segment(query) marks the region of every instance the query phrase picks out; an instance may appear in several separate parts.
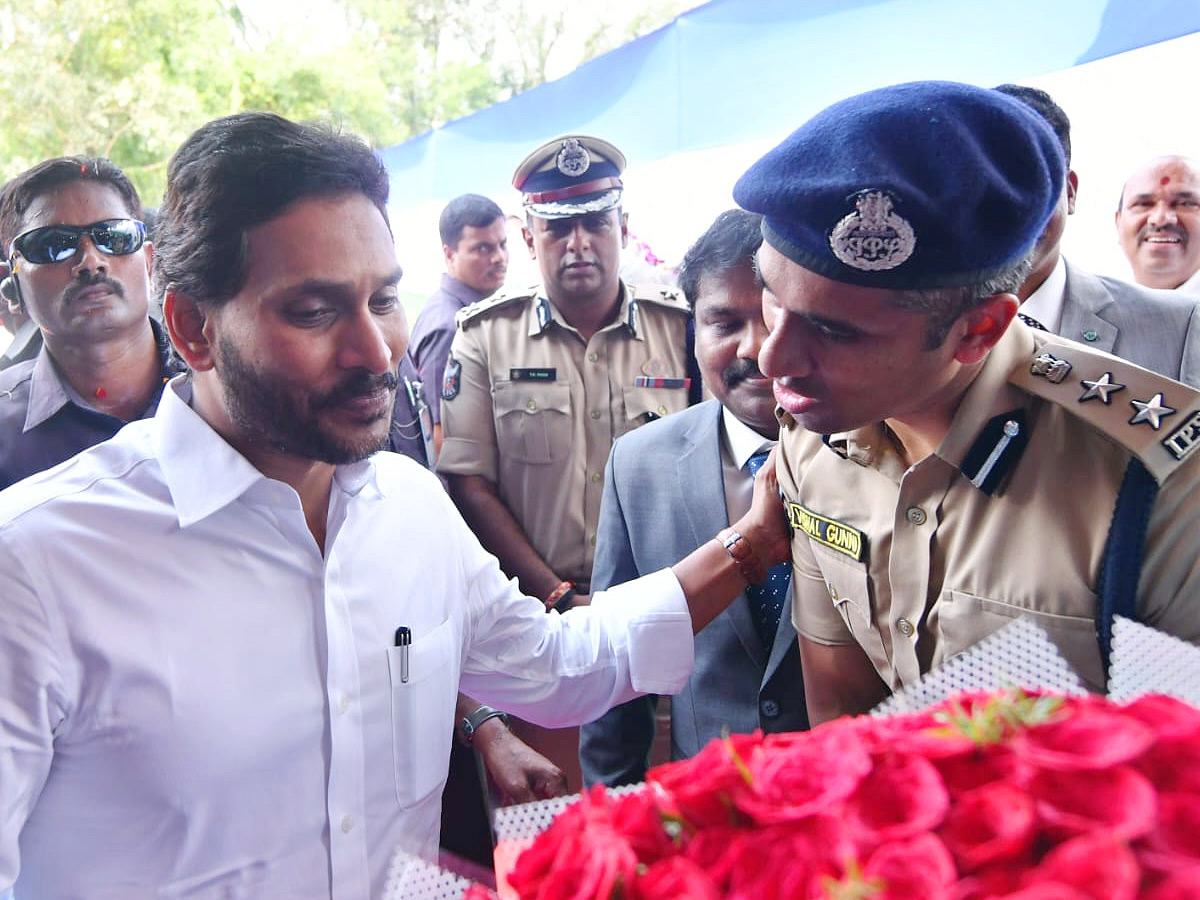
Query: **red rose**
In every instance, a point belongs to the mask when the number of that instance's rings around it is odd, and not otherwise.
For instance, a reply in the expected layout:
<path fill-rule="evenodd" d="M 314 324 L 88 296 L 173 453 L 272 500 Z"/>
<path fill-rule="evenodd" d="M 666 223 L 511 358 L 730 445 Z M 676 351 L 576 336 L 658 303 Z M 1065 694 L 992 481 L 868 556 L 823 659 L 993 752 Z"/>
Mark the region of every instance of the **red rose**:
<path fill-rule="evenodd" d="M 757 751 L 764 739 L 761 731 L 746 735 L 732 735 L 726 738 L 712 740 L 693 758 L 651 768 L 647 773 L 647 781 L 658 785 L 670 796 L 673 812 L 693 829 L 734 822 L 732 794 L 745 786 L 748 773 L 747 762 Z"/>
<path fill-rule="evenodd" d="M 861 739 L 853 728 L 839 727 L 836 721 L 804 733 L 771 735 L 751 762 L 749 786 L 739 789 L 734 795 L 735 805 L 759 824 L 792 822 L 822 812 L 834 813 L 855 790 L 872 765 Z"/>
<path fill-rule="evenodd" d="M 659 790 L 653 784 L 642 789 L 610 799 L 610 819 L 613 827 L 628 840 L 640 862 L 649 863 L 676 853 L 677 842 L 667 830 L 660 804 Z"/>
<path fill-rule="evenodd" d="M 1154 742 L 1154 732 L 1133 717 L 1090 703 L 1072 704 L 1070 715 L 1020 732 L 1013 738 L 1013 748 L 1037 767 L 1069 771 L 1105 769 L 1134 760 Z"/>
<path fill-rule="evenodd" d="M 911 838 L 891 841 L 880 846 L 868 859 L 862 873 L 869 884 L 878 879 L 882 887 L 878 894 L 871 894 L 872 900 L 948 900 L 956 873 L 951 855 L 940 839 L 930 833 Z"/>
<path fill-rule="evenodd" d="M 901 756 L 890 754 L 876 757 L 873 768 L 860 782 L 847 804 L 846 815 L 852 829 L 862 839 L 874 842 L 894 841 L 932 830 L 942 822 L 949 806 L 949 797 L 939 774 L 930 762 L 920 756 Z"/>
<path fill-rule="evenodd" d="M 1200 794 L 1200 735 L 1194 736 L 1162 737 L 1135 763 L 1136 768 L 1148 778 L 1160 792 Z"/>
<path fill-rule="evenodd" d="M 1154 887 L 1143 893 L 1141 900 L 1196 900 L 1200 895 L 1200 867 L 1194 868 L 1173 873 L 1160 881 Z"/>
<path fill-rule="evenodd" d="M 630 843 L 612 824 L 610 802 L 602 785 L 598 785 L 560 813 L 550 827 L 518 859 L 508 878 L 509 885 L 522 897 L 535 897 L 539 900 L 606 900 L 634 880 L 638 861 Z"/>
<path fill-rule="evenodd" d="M 988 900 L 1090 900 L 1087 895 L 1070 886 L 1052 882 L 1046 882 L 1029 886 L 1014 892 L 1002 895 L 994 895 Z"/>
<path fill-rule="evenodd" d="M 813 815 L 801 821 L 758 828 L 738 842 L 739 852 L 729 870 L 728 892 L 730 897 L 752 900 L 815 900 L 822 897 L 820 885 L 823 879 L 838 875 L 843 861 L 853 855 L 853 848 L 846 837 L 840 820 L 827 815 Z"/>
<path fill-rule="evenodd" d="M 1002 744 L 991 744 L 972 748 L 968 752 L 930 760 L 938 770 L 951 797 L 955 797 L 985 785 L 1003 781 L 1018 786 L 1026 786 L 1033 776 L 1034 768 L 1028 761 L 1013 751 L 1010 746 Z"/>
<path fill-rule="evenodd" d="M 1034 870 L 1027 875 L 1025 880 L 1028 887 L 1048 883 L 1071 886 L 1090 900 L 1135 900 L 1140 882 L 1140 870 L 1132 852 L 1126 843 L 1109 832 L 1085 835 L 1071 839 L 1050 850 Z"/>
<path fill-rule="evenodd" d="M 1200 796 L 1189 794 L 1165 793 L 1159 796 L 1159 813 L 1157 822 L 1138 849 L 1138 857 L 1146 868 L 1164 875 L 1177 871 L 1200 868 Z"/>
<path fill-rule="evenodd" d="M 659 860 L 648 867 L 637 878 L 629 900 L 721 900 L 721 895 L 713 881 L 702 868 L 686 858 L 677 856 Z"/>
<path fill-rule="evenodd" d="M 1176 739 L 1200 737 L 1200 710 L 1183 701 L 1164 695 L 1151 694 L 1140 697 L 1121 708 L 1124 714 L 1139 720 L 1153 729 L 1160 739 L 1172 740 Z"/>
<path fill-rule="evenodd" d="M 1036 831 L 1036 819 L 1033 800 L 1025 790 L 1003 781 L 979 787 L 962 795 L 951 808 L 941 831 L 943 840 L 964 871 L 970 872 L 992 863 L 1015 862 L 1029 857 Z"/>
<path fill-rule="evenodd" d="M 1131 840 L 1147 832 L 1154 824 L 1158 800 L 1153 787 L 1146 778 L 1129 766 L 1117 766 L 1103 772 L 1087 771 L 1042 771 L 1034 778 L 1031 788 L 1038 816 L 1051 837 L 1064 838 L 1099 830 L 1110 830 L 1119 837 Z"/>

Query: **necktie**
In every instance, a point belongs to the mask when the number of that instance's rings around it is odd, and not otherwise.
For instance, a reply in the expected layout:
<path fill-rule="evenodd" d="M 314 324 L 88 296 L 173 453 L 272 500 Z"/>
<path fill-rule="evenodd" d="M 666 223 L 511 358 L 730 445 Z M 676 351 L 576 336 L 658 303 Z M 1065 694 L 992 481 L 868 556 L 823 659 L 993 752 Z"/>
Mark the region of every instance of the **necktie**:
<path fill-rule="evenodd" d="M 768 651 L 773 645 L 781 613 L 789 597 L 791 570 L 790 562 L 786 561 L 773 566 L 768 572 L 768 577 L 762 585 L 749 585 L 746 591 L 755 625 L 764 646 Z M 762 450 L 750 457 L 746 465 L 752 477 L 758 472 L 768 455 L 769 450 Z"/>
<path fill-rule="evenodd" d="M 1035 330 L 1048 331 L 1048 329 L 1040 322 L 1031 316 L 1018 312 L 1018 317 L 1027 325 Z"/>

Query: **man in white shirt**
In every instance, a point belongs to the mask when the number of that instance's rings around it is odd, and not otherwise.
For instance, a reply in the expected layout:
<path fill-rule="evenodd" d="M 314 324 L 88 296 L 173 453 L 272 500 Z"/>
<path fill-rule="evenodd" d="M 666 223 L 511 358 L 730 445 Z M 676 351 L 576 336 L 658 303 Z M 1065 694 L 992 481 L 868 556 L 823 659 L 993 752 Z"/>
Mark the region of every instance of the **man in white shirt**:
<path fill-rule="evenodd" d="M 1060 246 L 1068 215 L 1073 214 L 1079 182 L 1071 166 L 1070 122 L 1066 114 L 1044 90 L 1008 83 L 995 89 L 1021 101 L 1034 110 L 1052 127 L 1063 149 L 1067 167 L 1066 182 L 1058 204 L 1034 250 L 1030 275 L 1018 290 L 1019 314 L 1030 325 L 1119 356 L 1145 368 L 1200 388 L 1200 302 L 1174 291 L 1152 289 L 1083 271 L 1062 257 Z"/>
<path fill-rule="evenodd" d="M 548 616 L 539 601 L 522 596 L 473 537 L 433 476 L 409 459 L 375 451 L 386 443 L 407 330 L 396 289 L 400 274 L 386 217 L 387 173 L 359 140 L 259 112 L 211 121 L 186 140 L 171 160 L 154 271 L 171 337 L 192 373 L 169 383 L 157 416 L 0 495 L 0 566 L 7 578 L 0 616 L 0 886 L 26 898 L 209 896 L 365 899 L 379 895 L 394 850 L 433 855 L 457 689 L 549 726 L 583 722 L 640 691 L 678 691 L 692 666 L 692 635 L 788 550 L 772 479 L 759 479 L 753 509 L 736 524 L 739 539 L 708 543 L 673 568 L 595 598 L 592 609 Z"/>

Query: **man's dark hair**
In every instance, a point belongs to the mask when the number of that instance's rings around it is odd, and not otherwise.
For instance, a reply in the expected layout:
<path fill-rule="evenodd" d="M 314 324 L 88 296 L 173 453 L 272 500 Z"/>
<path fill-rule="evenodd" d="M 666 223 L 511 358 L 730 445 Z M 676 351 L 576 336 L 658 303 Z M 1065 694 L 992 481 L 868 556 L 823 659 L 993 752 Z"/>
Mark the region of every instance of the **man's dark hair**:
<path fill-rule="evenodd" d="M 170 160 L 165 198 L 158 211 L 154 263 L 155 282 L 160 296 L 168 290 L 183 292 L 202 305 L 219 306 L 233 297 L 244 284 L 246 273 L 246 232 L 277 217 L 293 202 L 306 198 L 352 192 L 363 193 L 387 219 L 388 175 L 380 160 L 362 140 L 322 124 L 294 122 L 270 113 L 248 112 L 220 118 L 202 126 L 184 141 Z"/>
<path fill-rule="evenodd" d="M 504 213 L 494 201 L 482 195 L 467 193 L 459 196 L 450 201 L 442 211 L 439 221 L 439 233 L 443 245 L 452 248 L 456 247 L 466 227 L 484 228 L 493 224 L 496 220 L 504 217 Z"/>
<path fill-rule="evenodd" d="M 40 197 L 66 184 L 91 181 L 110 185 L 118 192 L 130 216 L 139 219 L 144 215 L 138 191 L 122 170 L 107 158 L 79 156 L 67 156 L 49 159 L 40 163 L 11 179 L 0 191 L 0 245 L 6 255 L 10 243 L 23 229 L 24 217 L 29 207 Z"/>
<path fill-rule="evenodd" d="M 717 276 L 743 266 L 753 266 L 755 255 L 762 241 L 761 226 L 763 216 L 740 209 L 729 209 L 719 214 L 707 230 L 686 252 L 679 268 L 678 282 L 690 306 L 695 307 L 700 282 L 704 276 Z"/>
<path fill-rule="evenodd" d="M 1070 122 L 1066 113 L 1052 98 L 1046 91 L 1037 88 L 1009 83 L 996 86 L 994 90 L 1019 100 L 1039 114 L 1053 129 L 1062 147 L 1067 167 L 1070 168 L 1071 158 Z"/>

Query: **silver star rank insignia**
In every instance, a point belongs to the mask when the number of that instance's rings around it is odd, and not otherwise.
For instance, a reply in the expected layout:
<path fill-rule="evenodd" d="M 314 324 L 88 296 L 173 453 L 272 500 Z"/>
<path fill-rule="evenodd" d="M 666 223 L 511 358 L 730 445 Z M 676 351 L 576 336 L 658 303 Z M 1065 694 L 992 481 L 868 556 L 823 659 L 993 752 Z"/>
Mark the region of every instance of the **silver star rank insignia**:
<path fill-rule="evenodd" d="M 1157 393 L 1148 401 L 1141 401 L 1133 400 L 1129 402 L 1137 410 L 1136 414 L 1129 420 L 1129 424 L 1136 425 L 1144 422 L 1150 424 L 1154 430 L 1160 429 L 1162 417 L 1174 414 L 1178 411 L 1163 404 L 1164 397 L 1162 393 Z"/>
<path fill-rule="evenodd" d="M 1125 385 L 1113 382 L 1111 372 L 1105 372 L 1100 378 L 1094 381 L 1082 380 L 1081 384 L 1087 389 L 1079 398 L 1079 403 L 1092 399 L 1099 399 L 1105 405 L 1110 404 L 1110 394 L 1124 389 Z"/>

